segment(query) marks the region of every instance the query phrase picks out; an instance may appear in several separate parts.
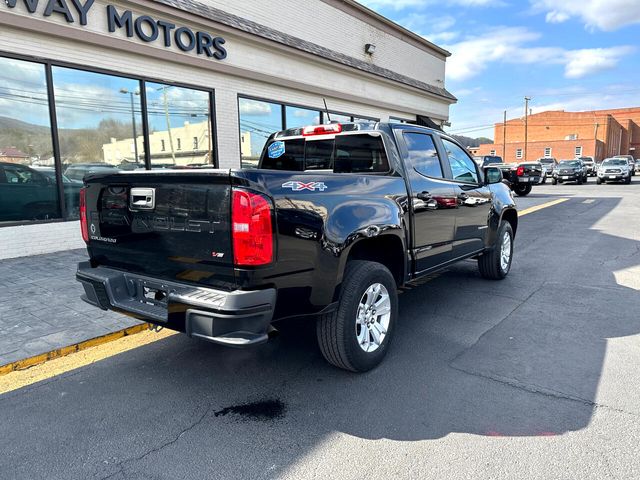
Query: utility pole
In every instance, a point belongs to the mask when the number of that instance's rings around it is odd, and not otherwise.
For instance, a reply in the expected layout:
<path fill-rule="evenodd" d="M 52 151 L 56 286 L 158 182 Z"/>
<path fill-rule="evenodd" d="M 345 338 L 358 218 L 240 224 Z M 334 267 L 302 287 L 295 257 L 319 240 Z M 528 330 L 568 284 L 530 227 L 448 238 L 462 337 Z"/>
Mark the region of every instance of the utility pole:
<path fill-rule="evenodd" d="M 504 162 L 506 162 L 506 132 L 507 114 L 507 110 L 504 111 L 503 133 L 503 153 L 502 157 Z"/>
<path fill-rule="evenodd" d="M 132 122 L 133 130 L 133 135 L 135 158 L 134 163 L 135 161 L 136 165 L 139 159 L 139 155 L 137 141 L 137 131 L 135 114 L 134 101 L 134 95 L 139 96 L 141 92 L 137 91 L 130 91 L 125 88 L 120 89 L 120 93 L 130 95 L 131 107 Z"/>
<path fill-rule="evenodd" d="M 527 161 L 528 147 L 528 127 L 529 105 L 529 101 L 532 99 L 529 97 L 525 97 L 525 132 L 524 153 L 524 161 Z"/>
<path fill-rule="evenodd" d="M 176 165 L 176 159 L 171 128 L 170 118 L 168 104 L 167 90 L 172 87 L 168 86 L 163 86 L 157 90 L 162 90 L 163 94 L 163 100 L 165 116 L 167 127 L 169 142 L 173 164 Z"/>

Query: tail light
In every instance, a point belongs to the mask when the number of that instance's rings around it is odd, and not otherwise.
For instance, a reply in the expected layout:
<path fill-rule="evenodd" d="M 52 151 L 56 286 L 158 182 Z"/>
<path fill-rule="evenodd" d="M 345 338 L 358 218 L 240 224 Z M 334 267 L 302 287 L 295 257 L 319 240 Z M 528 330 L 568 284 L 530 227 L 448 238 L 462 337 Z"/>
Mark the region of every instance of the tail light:
<path fill-rule="evenodd" d="M 343 128 L 341 124 L 326 124 L 328 125 L 311 126 L 305 127 L 302 132 L 303 136 L 328 135 L 338 134 L 342 132 Z"/>
<path fill-rule="evenodd" d="M 86 188 L 80 189 L 79 207 L 80 219 L 81 231 L 83 240 L 87 243 L 89 242 L 88 225 L 87 220 L 86 197 Z"/>
<path fill-rule="evenodd" d="M 517 176 L 523 176 L 525 171 L 525 170 L 523 166 L 519 166 L 516 172 Z"/>
<path fill-rule="evenodd" d="M 233 189 L 232 198 L 232 232 L 234 256 L 234 264 L 245 266 L 257 266 L 271 263 L 273 259 L 273 244 L 272 203 L 263 195 L 243 190 Z"/>

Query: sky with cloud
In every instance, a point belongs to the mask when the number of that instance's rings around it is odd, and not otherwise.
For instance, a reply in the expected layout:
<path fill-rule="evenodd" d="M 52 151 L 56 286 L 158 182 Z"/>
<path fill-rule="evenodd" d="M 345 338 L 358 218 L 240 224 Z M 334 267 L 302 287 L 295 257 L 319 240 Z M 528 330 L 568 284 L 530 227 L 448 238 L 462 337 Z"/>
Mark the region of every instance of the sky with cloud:
<path fill-rule="evenodd" d="M 449 0 L 444 2 L 432 0 L 358 0 L 363 4 L 450 51 L 452 55 L 447 62 L 447 89 L 459 98 L 459 103 L 451 107 L 451 132 L 471 136 L 493 136 L 493 124 L 502 121 L 504 109 L 511 118 L 524 115 L 524 96 L 530 96 L 533 113 L 550 109 L 583 110 L 640 106 L 640 0 Z"/>

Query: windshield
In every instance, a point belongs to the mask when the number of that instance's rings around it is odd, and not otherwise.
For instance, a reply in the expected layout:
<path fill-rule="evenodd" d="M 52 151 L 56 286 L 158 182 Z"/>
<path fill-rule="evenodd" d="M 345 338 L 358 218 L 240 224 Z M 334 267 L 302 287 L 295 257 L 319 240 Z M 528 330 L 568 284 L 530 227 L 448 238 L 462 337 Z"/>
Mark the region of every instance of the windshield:
<path fill-rule="evenodd" d="M 555 163 L 553 159 L 539 159 L 540 163 L 545 164 L 553 164 Z"/>
<path fill-rule="evenodd" d="M 579 168 L 581 165 L 579 161 L 561 161 L 558 166 L 561 167 Z"/>
<path fill-rule="evenodd" d="M 282 140 L 272 139 L 266 146 L 263 152 L 259 168 L 264 169 L 298 171 L 331 170 L 335 173 L 386 173 L 390 169 L 382 138 L 378 135 L 365 134 L 339 135 L 334 138 L 321 137 L 293 138 Z"/>
<path fill-rule="evenodd" d="M 622 159 L 607 159 L 609 160 L 605 160 L 602 164 L 604 166 L 625 166 L 627 165 L 627 161 Z"/>

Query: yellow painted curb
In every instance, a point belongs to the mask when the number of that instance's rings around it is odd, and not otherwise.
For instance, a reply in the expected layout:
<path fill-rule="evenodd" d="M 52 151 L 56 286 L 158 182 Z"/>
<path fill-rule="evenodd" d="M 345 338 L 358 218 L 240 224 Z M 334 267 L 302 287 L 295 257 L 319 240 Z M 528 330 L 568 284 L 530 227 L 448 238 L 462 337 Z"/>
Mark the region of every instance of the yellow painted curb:
<path fill-rule="evenodd" d="M 6 365 L 0 366 L 0 376 L 6 375 L 12 372 L 23 370 L 39 365 L 54 359 L 64 357 L 77 352 L 100 345 L 111 342 L 124 337 L 136 334 L 148 329 L 150 325 L 147 322 L 142 324 L 131 327 L 72 345 L 64 347 L 45 353 L 11 363 Z"/>

